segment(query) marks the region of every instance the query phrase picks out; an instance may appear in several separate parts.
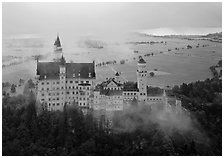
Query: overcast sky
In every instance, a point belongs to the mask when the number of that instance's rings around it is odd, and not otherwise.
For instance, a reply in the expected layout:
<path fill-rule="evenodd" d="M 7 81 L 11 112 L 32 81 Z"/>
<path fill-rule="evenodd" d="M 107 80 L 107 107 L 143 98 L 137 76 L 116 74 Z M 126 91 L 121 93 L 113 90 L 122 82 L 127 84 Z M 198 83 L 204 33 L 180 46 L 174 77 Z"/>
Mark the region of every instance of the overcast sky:
<path fill-rule="evenodd" d="M 39 34 L 61 32 L 86 34 L 106 32 L 120 32 L 147 29 L 153 29 L 161 27 L 172 28 L 188 27 L 190 28 L 195 27 L 199 28 L 204 27 L 221 27 L 222 23 L 222 3 L 3 3 L 3 35 L 20 34 Z"/>

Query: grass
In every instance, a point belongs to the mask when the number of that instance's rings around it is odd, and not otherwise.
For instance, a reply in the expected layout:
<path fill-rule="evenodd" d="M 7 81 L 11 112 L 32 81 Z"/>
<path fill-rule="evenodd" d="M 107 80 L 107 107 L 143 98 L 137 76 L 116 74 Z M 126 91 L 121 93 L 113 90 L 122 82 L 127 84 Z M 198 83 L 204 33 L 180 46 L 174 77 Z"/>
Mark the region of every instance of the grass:
<path fill-rule="evenodd" d="M 108 44 L 105 48 L 101 49 L 76 49 L 82 52 L 73 51 L 75 52 L 70 51 L 64 54 L 68 63 L 71 59 L 75 62 L 82 62 L 95 60 L 97 62 L 115 60 L 119 63 L 120 59 L 128 59 L 124 65 L 117 64 L 108 66 L 96 67 L 97 78 L 96 82 L 100 82 L 106 79 L 106 77 L 113 77 L 116 71 L 120 71 L 123 77 L 130 81 L 136 81 L 137 77 L 136 75 L 137 65 L 137 61 L 133 61 L 133 57 L 138 58 L 139 54 L 140 55 L 144 56 L 144 54 L 153 53 L 157 55 L 143 58 L 147 61 L 147 71 L 153 71 L 154 69 L 158 69 L 154 77 L 148 77 L 148 85 L 155 85 L 159 86 L 180 84 L 184 82 L 187 83 L 199 80 L 203 80 L 207 78 L 212 77 L 209 67 L 216 64 L 221 59 L 222 55 L 222 45 L 218 43 L 200 40 L 188 40 L 173 38 L 149 37 L 139 38 L 131 41 L 142 41 L 146 40 L 153 41 L 167 41 L 167 44 L 162 43 L 150 45 L 151 44 L 143 45 L 119 44 Z M 2 74 L 3 83 L 4 82 L 8 81 L 12 83 L 18 83 L 20 78 L 25 79 L 34 78 L 36 71 L 36 65 L 35 61 L 30 61 L 17 65 L 4 68 L 3 67 Z M 188 44 L 192 46 L 192 49 L 185 49 Z M 133 53 L 134 50 L 138 50 L 140 53 Z M 202 45 L 210 45 L 206 47 L 202 47 Z M 199 48 L 195 47 L 199 43 Z M 171 48 L 170 52 L 166 51 Z M 179 48 L 179 50 L 175 50 L 175 48 Z"/>

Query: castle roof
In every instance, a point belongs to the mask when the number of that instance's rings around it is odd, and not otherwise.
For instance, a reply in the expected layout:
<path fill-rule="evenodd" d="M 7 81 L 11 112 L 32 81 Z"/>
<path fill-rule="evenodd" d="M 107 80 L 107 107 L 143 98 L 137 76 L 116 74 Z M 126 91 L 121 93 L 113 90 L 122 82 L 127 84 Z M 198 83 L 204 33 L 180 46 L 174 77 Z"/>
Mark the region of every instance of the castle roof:
<path fill-rule="evenodd" d="M 101 90 L 100 93 L 102 95 L 111 96 L 118 95 L 122 95 L 123 94 L 123 90 L 117 90 L 103 89 L 105 90 Z"/>
<path fill-rule="evenodd" d="M 61 47 L 61 45 L 60 40 L 58 35 L 57 38 L 54 44 L 55 46 L 60 47 Z"/>
<path fill-rule="evenodd" d="M 139 91 L 137 84 L 137 82 L 126 82 L 124 85 L 124 86 L 123 90 L 126 91 Z"/>
<path fill-rule="evenodd" d="M 66 62 L 64 56 L 63 58 L 63 54 L 60 60 L 60 64 L 64 66 L 65 66 Z"/>
<path fill-rule="evenodd" d="M 113 79 L 115 78 L 110 78 L 107 82 L 106 80 L 105 86 L 108 86 L 112 81 L 116 86 L 120 87 L 118 86 L 122 86 L 122 84 L 118 83 Z"/>
<path fill-rule="evenodd" d="M 94 63 L 65 63 L 66 71 L 66 78 L 81 78 L 85 79 L 90 78 L 95 78 L 95 72 Z M 61 62 L 38 62 L 37 65 L 37 75 L 41 76 L 40 77 L 39 79 L 41 80 L 45 79 L 59 79 L 60 68 Z M 45 77 L 46 75 L 46 78 Z"/>
<path fill-rule="evenodd" d="M 120 76 L 118 72 L 116 72 L 115 76 Z"/>
<path fill-rule="evenodd" d="M 139 58 L 141 59 L 137 62 L 140 63 L 146 63 L 144 59 L 143 58 Z"/>

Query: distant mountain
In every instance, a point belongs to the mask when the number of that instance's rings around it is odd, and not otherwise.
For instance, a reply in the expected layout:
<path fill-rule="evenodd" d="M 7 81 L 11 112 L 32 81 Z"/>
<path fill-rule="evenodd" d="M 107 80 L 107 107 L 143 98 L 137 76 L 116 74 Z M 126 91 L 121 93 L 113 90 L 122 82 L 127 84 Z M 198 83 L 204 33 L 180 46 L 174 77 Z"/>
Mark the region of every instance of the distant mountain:
<path fill-rule="evenodd" d="M 222 38 L 222 32 L 217 32 L 219 33 L 211 33 L 204 36 L 203 37 L 207 38 L 218 39 Z"/>
<path fill-rule="evenodd" d="M 207 27 L 196 28 L 186 27 L 181 27 L 179 28 L 158 28 L 142 30 L 137 31 L 141 34 L 155 36 L 182 36 L 182 35 L 186 36 L 190 36 L 194 35 L 199 36 L 205 36 L 209 34 L 214 34 L 212 33 L 221 32 L 222 30 L 222 28 L 216 27 L 207 28 Z"/>

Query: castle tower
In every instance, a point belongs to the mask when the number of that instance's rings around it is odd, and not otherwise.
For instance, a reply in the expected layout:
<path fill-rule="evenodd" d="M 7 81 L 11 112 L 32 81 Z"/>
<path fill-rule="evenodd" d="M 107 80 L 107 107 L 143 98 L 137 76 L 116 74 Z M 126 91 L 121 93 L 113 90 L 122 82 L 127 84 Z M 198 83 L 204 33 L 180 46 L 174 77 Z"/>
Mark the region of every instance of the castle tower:
<path fill-rule="evenodd" d="M 137 83 L 139 91 L 139 100 L 144 101 L 148 100 L 147 99 L 147 73 L 146 64 L 145 60 L 141 57 L 138 62 L 137 78 Z"/>
<path fill-rule="evenodd" d="M 54 52 L 55 58 L 56 60 L 60 60 L 62 53 L 62 48 L 61 43 L 59 37 L 59 35 L 57 35 L 57 39 L 55 40 L 54 47 Z"/>
<path fill-rule="evenodd" d="M 59 90 L 60 88 L 60 99 L 59 97 L 60 103 L 60 110 L 63 110 L 64 104 L 65 106 L 66 98 L 66 62 L 64 56 L 63 58 L 63 54 L 60 60 L 59 69 L 60 73 L 59 74 L 60 81 L 60 85 Z"/>
<path fill-rule="evenodd" d="M 120 75 L 118 72 L 116 72 L 115 77 L 115 81 L 120 84 L 121 84 Z"/>

